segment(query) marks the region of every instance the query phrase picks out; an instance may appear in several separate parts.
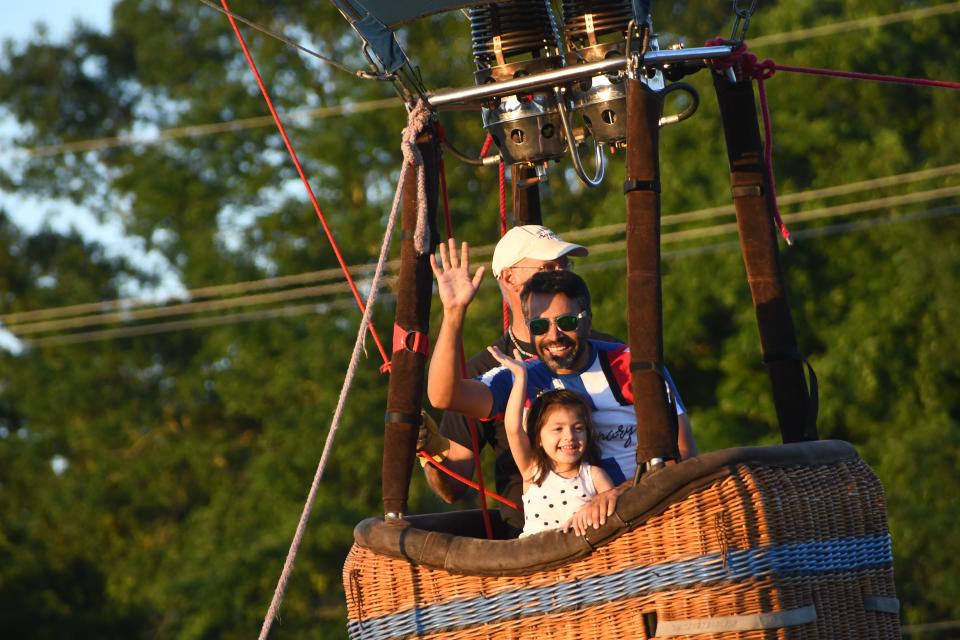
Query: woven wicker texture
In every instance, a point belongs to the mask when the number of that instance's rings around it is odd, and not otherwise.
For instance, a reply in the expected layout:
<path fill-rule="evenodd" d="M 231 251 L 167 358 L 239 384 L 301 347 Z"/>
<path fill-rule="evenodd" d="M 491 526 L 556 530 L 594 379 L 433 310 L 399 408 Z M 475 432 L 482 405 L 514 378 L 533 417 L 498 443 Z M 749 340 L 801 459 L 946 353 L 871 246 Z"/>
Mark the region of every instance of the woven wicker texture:
<path fill-rule="evenodd" d="M 558 568 L 515 577 L 457 575 L 386 556 L 355 545 L 343 567 L 351 638 L 420 638 L 460 640 L 470 638 L 582 638 L 619 640 L 652 637 L 659 622 L 686 623 L 679 637 L 702 639 L 819 638 L 899 638 L 898 615 L 867 610 L 867 597 L 895 598 L 891 553 L 882 489 L 873 472 L 860 460 L 840 464 L 775 468 L 739 465 L 580 560 Z M 760 624 L 774 628 L 716 631 L 726 623 L 741 627 Z M 815 611 L 815 621 L 803 623 L 776 616 L 804 615 Z"/>

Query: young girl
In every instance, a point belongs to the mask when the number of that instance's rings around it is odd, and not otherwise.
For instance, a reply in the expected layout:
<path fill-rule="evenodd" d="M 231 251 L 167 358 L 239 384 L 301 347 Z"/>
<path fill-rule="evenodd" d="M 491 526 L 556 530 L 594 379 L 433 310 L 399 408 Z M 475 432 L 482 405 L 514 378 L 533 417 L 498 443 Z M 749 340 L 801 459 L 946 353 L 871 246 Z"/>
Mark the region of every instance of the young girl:
<path fill-rule="evenodd" d="M 546 530 L 572 527 L 581 536 L 589 526 L 580 509 L 596 494 L 614 488 L 611 479 L 598 465 L 599 452 L 591 419 L 591 410 L 586 400 L 576 393 L 565 389 L 555 389 L 542 392 L 532 404 L 527 415 L 527 428 L 525 434 L 523 414 L 526 397 L 527 373 L 518 351 L 514 351 L 514 358 L 508 357 L 495 347 L 488 347 L 491 354 L 513 374 L 513 386 L 505 408 L 504 423 L 510 448 L 523 480 L 523 502 L 525 523 L 521 537 Z"/>

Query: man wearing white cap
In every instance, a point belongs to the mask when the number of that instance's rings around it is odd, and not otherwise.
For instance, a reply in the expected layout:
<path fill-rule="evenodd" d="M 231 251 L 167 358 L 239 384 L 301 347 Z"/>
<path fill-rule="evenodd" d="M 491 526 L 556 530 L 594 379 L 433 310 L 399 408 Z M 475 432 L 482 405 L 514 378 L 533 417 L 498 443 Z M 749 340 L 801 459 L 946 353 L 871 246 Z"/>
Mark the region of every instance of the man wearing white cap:
<path fill-rule="evenodd" d="M 544 390 L 563 388 L 578 392 L 590 401 L 600 447 L 601 465 L 618 486 L 598 494 L 583 508 L 589 510 L 587 522 L 594 527 L 600 527 L 613 512 L 617 497 L 629 487 L 637 467 L 635 437 L 638 425 L 631 392 L 632 379 L 629 348 L 622 344 L 613 344 L 591 338 L 592 316 L 589 288 L 580 277 L 569 271 L 551 270 L 531 276 L 521 293 L 523 318 L 534 339 L 534 350 L 540 358 L 525 361 L 527 376 L 527 397 L 532 398 Z M 493 369 L 479 377 L 461 377 L 458 345 L 469 305 L 476 295 L 483 273 L 483 266 L 470 275 L 469 246 L 464 242 L 459 252 L 452 238 L 447 245 L 441 245 L 439 258 L 431 255 L 431 266 L 436 278 L 444 313 L 430 363 L 427 381 L 427 394 L 433 406 L 485 419 L 502 415 L 513 387 L 513 373 L 506 367 Z M 665 400 L 676 409 L 677 448 L 670 452 L 668 464 L 697 455 L 697 449 L 683 403 L 667 372 L 663 369 Z"/>
<path fill-rule="evenodd" d="M 512 228 L 498 242 L 492 258 L 492 272 L 510 312 L 512 326 L 493 344 L 504 353 L 513 353 L 516 348 L 526 360 L 537 357 L 521 307 L 520 292 L 527 281 L 537 272 L 569 269 L 571 256 L 578 257 L 586 256 L 589 252 L 584 246 L 564 241 L 548 228 L 538 225 L 524 225 Z M 423 427 L 418 445 L 451 470 L 468 477 L 472 476 L 475 467 L 468 419 L 457 413 L 449 411 L 444 413 L 438 433 L 434 424 Z M 481 446 L 490 445 L 496 451 L 495 482 L 497 492 L 518 504 L 521 500 L 522 481 L 510 451 L 502 420 L 476 422 Z M 464 493 L 466 486 L 424 462 L 427 481 L 436 494 L 450 504 Z M 501 365 L 485 349 L 468 360 L 466 367 L 467 377 L 475 377 Z M 504 504 L 499 511 L 505 522 L 519 532 L 523 527 L 523 513 Z M 608 334 L 593 332 L 592 337 L 606 341 L 621 342 Z"/>

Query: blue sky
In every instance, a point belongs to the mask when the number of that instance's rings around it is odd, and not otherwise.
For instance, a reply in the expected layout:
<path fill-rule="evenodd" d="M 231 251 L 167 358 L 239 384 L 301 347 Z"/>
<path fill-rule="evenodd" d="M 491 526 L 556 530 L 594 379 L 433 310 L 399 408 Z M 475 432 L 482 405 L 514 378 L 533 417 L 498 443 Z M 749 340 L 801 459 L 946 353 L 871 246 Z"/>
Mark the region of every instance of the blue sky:
<path fill-rule="evenodd" d="M 110 254 L 131 256 L 145 267 L 162 271 L 162 263 L 154 256 L 146 256 L 139 248 L 139 243 L 123 237 L 120 227 L 115 224 L 102 225 L 88 212 L 65 201 L 41 199 L 0 191 L 0 205 L 21 228 L 32 233 L 45 224 L 59 230 L 78 228 L 88 238 L 102 242 Z M 108 31 L 113 0 L 5 0 L 0 21 L 0 40 L 24 41 L 33 36 L 39 23 L 45 24 L 52 40 L 64 39 L 78 20 L 89 26 Z M 0 141 L 9 139 L 16 132 L 16 123 L 7 118 L 0 118 Z M 180 288 L 175 280 L 169 278 L 157 294 L 169 293 Z M 15 157 L 0 153 L 0 162 L 6 168 L 17 161 Z M 128 294 L 141 294 L 147 292 L 129 291 Z"/>
<path fill-rule="evenodd" d="M 51 37 L 57 39 L 64 37 L 77 19 L 81 20 L 89 25 L 106 29 L 109 23 L 111 0 L 5 0 L 0 21 L 0 40 L 24 41 L 34 34 L 38 23 L 45 23 Z M 74 227 L 82 229 L 90 236 L 106 244 L 112 253 L 134 255 L 136 247 L 128 246 L 117 229 L 99 225 L 89 213 L 65 203 L 23 197 L 0 190 L 0 208 L 4 209 L 18 225 L 31 232 L 45 223 L 60 229 Z M 20 349 L 20 343 L 8 332 L 0 328 L 0 347 L 17 353 Z M 7 141 L 16 131 L 16 123 L 7 118 L 0 117 L 0 141 Z M 16 156 L 3 157 L 0 153 L 0 160 L 5 168 L 16 161 Z"/>
<path fill-rule="evenodd" d="M 33 32 L 34 25 L 39 22 L 47 23 L 53 37 L 60 37 L 66 34 L 75 20 L 80 19 L 90 25 L 106 29 L 109 23 L 112 0 L 7 0 L 2 12 L 3 18 L 0 22 L 0 39 L 10 38 L 21 39 L 29 37 Z"/>

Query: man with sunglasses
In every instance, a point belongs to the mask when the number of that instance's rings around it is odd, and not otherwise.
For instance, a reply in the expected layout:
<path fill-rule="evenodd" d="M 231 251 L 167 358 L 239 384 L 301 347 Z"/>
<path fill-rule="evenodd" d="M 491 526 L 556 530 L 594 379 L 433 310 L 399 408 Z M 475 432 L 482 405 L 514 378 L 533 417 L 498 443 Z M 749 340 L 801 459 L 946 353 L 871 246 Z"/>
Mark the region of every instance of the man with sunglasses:
<path fill-rule="evenodd" d="M 511 355 L 516 349 L 524 359 L 536 358 L 536 352 L 521 309 L 520 293 L 526 283 L 537 273 L 570 269 L 572 256 L 580 257 L 588 255 L 586 247 L 564 241 L 549 229 L 540 225 L 524 225 L 512 228 L 497 243 L 492 260 L 492 271 L 511 316 L 511 325 L 492 345 Z M 445 411 L 438 429 L 427 420 L 422 428 L 418 448 L 425 450 L 446 467 L 460 475 L 472 477 L 475 467 L 469 419 L 456 411 Z M 495 483 L 497 492 L 520 505 L 522 492 L 522 479 L 511 454 L 502 419 L 475 421 L 481 448 L 488 445 L 495 451 Z M 437 495 L 450 504 L 463 495 L 467 486 L 421 460 L 428 484 Z M 484 349 L 466 362 L 466 377 L 477 377 L 501 365 Z M 523 513 L 504 504 L 500 509 L 500 515 L 508 526 L 507 535 L 518 535 L 524 524 Z M 620 342 L 616 337 L 592 331 L 591 337 L 610 342 Z"/>
<path fill-rule="evenodd" d="M 624 345 L 590 339 L 591 311 L 589 291 L 582 279 L 570 272 L 539 273 L 528 280 L 521 293 L 521 305 L 539 360 L 528 361 L 528 396 L 534 396 L 541 390 L 562 387 L 577 391 L 590 398 L 594 408 L 593 418 L 598 430 L 604 469 L 621 486 L 595 499 L 595 526 L 600 526 L 612 512 L 616 498 L 628 484 L 635 472 L 636 418 L 630 395 L 629 349 Z M 482 267 L 470 277 L 468 247 L 464 242 L 459 258 L 452 239 L 449 248 L 441 245 L 439 265 L 434 257 L 432 263 L 444 312 L 428 375 L 428 396 L 434 407 L 457 411 L 480 419 L 502 414 L 512 383 L 512 375 L 506 368 L 494 369 L 474 380 L 460 377 L 458 345 L 467 308 L 475 295 L 483 271 Z M 667 373 L 667 391 L 678 412 L 678 448 L 682 459 L 696 455 L 696 447 L 682 402 Z"/>

